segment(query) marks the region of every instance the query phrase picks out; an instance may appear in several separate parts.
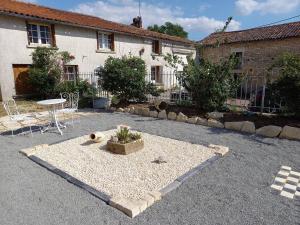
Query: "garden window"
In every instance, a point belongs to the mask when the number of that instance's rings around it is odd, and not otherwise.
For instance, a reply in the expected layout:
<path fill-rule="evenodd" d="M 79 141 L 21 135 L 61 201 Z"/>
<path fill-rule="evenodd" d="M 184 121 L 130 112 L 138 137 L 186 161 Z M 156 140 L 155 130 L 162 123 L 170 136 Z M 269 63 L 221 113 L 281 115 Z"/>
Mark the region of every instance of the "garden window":
<path fill-rule="evenodd" d="M 101 33 L 99 32 L 97 33 L 98 43 L 98 49 L 100 49 L 114 51 L 114 34 Z"/>
<path fill-rule="evenodd" d="M 160 54 L 161 52 L 161 45 L 159 40 L 153 40 L 152 43 L 152 53 L 156 54 Z"/>
<path fill-rule="evenodd" d="M 27 25 L 28 39 L 28 43 L 31 44 L 50 45 L 52 45 L 52 40 L 51 27 L 47 25 L 34 24 L 28 23 Z"/>
<path fill-rule="evenodd" d="M 151 77 L 150 77 L 152 82 L 159 83 L 161 83 L 161 75 L 162 67 L 160 66 L 152 66 L 151 69 Z"/>
<path fill-rule="evenodd" d="M 75 65 L 66 65 L 68 66 L 64 66 L 64 80 L 69 81 L 74 81 L 76 80 L 77 70 L 78 67 Z"/>

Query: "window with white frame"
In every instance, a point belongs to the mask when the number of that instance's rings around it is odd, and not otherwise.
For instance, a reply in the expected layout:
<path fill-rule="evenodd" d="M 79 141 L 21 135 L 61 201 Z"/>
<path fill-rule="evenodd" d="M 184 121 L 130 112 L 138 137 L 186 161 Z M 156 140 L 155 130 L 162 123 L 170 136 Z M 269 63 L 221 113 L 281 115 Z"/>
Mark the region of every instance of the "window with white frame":
<path fill-rule="evenodd" d="M 51 35 L 51 30 L 50 26 L 46 25 L 32 24 L 28 23 L 30 24 L 27 24 L 27 30 L 28 34 L 29 44 L 39 44 L 50 45 L 52 44 Z"/>
<path fill-rule="evenodd" d="M 76 79 L 77 69 L 78 67 L 75 65 L 67 65 L 65 66 L 64 67 L 64 80 L 69 81 L 74 81 Z"/>
<path fill-rule="evenodd" d="M 110 50 L 113 51 L 114 49 L 114 34 L 102 33 L 98 32 L 98 49 Z"/>

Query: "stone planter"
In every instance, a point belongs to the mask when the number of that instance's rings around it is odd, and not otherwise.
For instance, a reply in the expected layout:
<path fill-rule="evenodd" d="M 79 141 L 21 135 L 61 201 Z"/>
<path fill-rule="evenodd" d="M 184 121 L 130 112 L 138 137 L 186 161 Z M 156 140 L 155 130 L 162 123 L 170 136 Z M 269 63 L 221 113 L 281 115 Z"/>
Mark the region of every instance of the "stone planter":
<path fill-rule="evenodd" d="M 138 151 L 144 148 L 144 143 L 143 139 L 141 139 L 129 143 L 123 144 L 110 141 L 107 142 L 107 150 L 111 152 L 116 154 L 127 155 Z"/>

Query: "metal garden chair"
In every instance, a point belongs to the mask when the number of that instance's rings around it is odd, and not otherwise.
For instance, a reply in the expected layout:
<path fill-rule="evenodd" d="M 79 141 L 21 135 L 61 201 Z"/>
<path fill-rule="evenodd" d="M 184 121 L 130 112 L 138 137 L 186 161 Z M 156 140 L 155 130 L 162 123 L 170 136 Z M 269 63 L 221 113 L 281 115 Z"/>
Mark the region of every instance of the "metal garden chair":
<path fill-rule="evenodd" d="M 61 98 L 66 99 L 66 101 L 63 105 L 62 103 L 62 109 L 58 110 L 58 113 L 62 113 L 63 115 L 70 114 L 71 116 L 72 124 L 74 127 L 74 116 L 77 111 L 78 113 L 79 92 L 70 93 L 64 92 L 66 93 L 60 93 Z"/>
<path fill-rule="evenodd" d="M 33 123 L 34 120 L 38 117 L 34 114 L 29 115 L 24 113 L 22 115 L 20 112 L 14 99 L 10 99 L 10 100 L 5 101 L 4 100 L 2 104 L 6 112 L 9 117 L 10 121 L 13 122 L 14 122 L 21 126 L 20 127 L 22 131 L 21 133 L 24 133 L 24 129 L 25 127 L 29 127 L 30 134 L 32 135 L 32 127 L 38 125 Z M 14 135 L 14 130 L 15 129 L 11 128 L 11 133 L 13 137 Z"/>

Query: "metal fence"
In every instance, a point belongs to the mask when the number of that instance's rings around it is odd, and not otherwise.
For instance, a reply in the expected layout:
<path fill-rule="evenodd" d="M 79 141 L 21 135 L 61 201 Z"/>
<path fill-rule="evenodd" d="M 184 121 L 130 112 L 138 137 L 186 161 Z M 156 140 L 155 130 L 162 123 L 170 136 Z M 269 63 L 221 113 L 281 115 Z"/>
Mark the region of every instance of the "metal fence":
<path fill-rule="evenodd" d="M 282 110 L 283 105 L 283 101 L 281 99 L 277 99 L 272 96 L 267 84 L 267 80 L 268 72 L 258 75 L 252 73 L 248 74 L 240 75 L 241 79 L 237 89 L 232 97 L 227 100 L 227 106 L 240 108 L 245 111 L 259 112 L 276 113 Z"/>
<path fill-rule="evenodd" d="M 245 111 L 264 112 L 279 112 L 283 106 L 282 101 L 275 100 L 271 98 L 267 85 L 267 74 L 261 74 L 259 75 L 251 74 L 238 75 L 241 76 L 240 84 L 234 94 L 226 102 L 227 106 L 238 108 Z M 170 104 L 179 104 L 184 103 L 193 104 L 192 101 L 191 94 L 183 87 L 176 74 L 171 72 L 167 73 L 150 73 L 145 77 L 146 81 L 155 85 L 162 93 L 157 97 L 151 95 L 147 95 L 148 102 L 153 102 L 156 100 L 160 100 L 168 102 Z M 77 78 L 79 79 L 88 81 L 96 90 L 95 97 L 108 97 L 109 93 L 103 90 L 100 77 L 94 71 L 89 73 L 81 73 L 77 74 Z"/>

